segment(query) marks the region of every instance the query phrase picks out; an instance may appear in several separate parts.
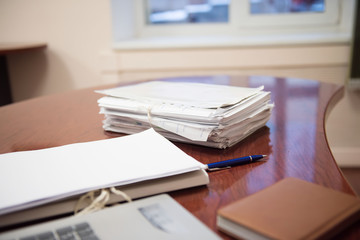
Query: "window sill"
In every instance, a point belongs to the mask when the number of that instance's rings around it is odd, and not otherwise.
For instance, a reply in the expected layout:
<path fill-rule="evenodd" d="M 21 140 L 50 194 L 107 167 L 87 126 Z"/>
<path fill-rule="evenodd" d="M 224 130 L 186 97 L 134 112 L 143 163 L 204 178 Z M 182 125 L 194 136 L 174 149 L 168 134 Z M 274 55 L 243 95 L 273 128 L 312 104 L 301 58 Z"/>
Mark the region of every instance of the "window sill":
<path fill-rule="evenodd" d="M 265 47 L 278 46 L 301 45 L 335 44 L 347 44 L 351 43 L 351 34 L 347 32 L 322 32 L 318 33 L 288 34 L 257 35 L 231 36 L 230 35 L 204 36 L 182 37 L 173 36 L 173 37 L 136 38 L 128 40 L 118 41 L 113 46 L 114 50 L 144 50 L 167 49 L 211 48 L 248 47 Z"/>

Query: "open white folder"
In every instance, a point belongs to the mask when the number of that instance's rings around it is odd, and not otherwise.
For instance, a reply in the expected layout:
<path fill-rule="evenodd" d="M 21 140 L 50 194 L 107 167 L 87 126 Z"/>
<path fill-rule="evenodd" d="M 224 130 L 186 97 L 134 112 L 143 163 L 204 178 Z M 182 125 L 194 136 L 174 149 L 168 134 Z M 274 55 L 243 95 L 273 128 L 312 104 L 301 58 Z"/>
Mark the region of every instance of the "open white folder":
<path fill-rule="evenodd" d="M 118 186 L 130 185 L 134 183 L 141 183 L 146 181 L 198 171 L 204 172 L 204 165 L 185 153 L 152 129 L 140 133 L 117 138 L 74 144 L 39 150 L 0 154 L 0 216 L 6 214 L 73 196 L 97 189 Z M 206 173 L 207 183 L 208 178 Z"/>

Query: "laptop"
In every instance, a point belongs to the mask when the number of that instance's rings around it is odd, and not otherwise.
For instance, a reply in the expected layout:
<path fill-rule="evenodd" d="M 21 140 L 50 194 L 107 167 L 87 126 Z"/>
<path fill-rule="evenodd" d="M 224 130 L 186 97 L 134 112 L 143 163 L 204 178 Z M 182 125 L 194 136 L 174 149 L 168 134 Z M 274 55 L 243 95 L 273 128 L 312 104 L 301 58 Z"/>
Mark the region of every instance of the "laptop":
<path fill-rule="evenodd" d="M 82 239 L 86 240 L 129 239 L 204 239 L 222 239 L 167 194 L 162 194 L 126 203 L 124 203 L 103 209 L 96 212 L 83 215 L 71 216 L 56 220 L 6 232 L 0 234 L 0 240 L 29 240 L 58 239 L 63 240 Z"/>

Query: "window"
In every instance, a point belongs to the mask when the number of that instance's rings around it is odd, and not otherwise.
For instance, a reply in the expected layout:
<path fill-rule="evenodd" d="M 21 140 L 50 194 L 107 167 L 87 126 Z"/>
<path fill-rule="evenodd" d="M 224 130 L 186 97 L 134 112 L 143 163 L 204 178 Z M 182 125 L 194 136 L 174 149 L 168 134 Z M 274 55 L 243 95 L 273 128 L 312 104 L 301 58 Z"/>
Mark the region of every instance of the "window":
<path fill-rule="evenodd" d="M 340 4 L 339 0 L 249 0 L 249 4 L 247 6 L 242 0 L 242 4 L 239 8 L 240 13 L 241 11 L 239 25 L 245 27 L 287 27 L 291 28 L 296 27 L 304 28 L 309 27 L 330 26 L 339 23 L 340 17 Z"/>
<path fill-rule="evenodd" d="M 146 8 L 145 12 L 147 25 L 164 24 L 215 23 L 229 23 L 229 14 L 230 0 L 184 0 L 180 1 L 162 0 L 147 0 L 145 4 Z M 242 6 L 251 16 L 258 16 L 266 14 L 278 15 L 300 13 L 320 13 L 322 16 L 326 12 L 325 7 L 325 0 L 248 0 L 248 6 Z"/>
<path fill-rule="evenodd" d="M 339 42 L 350 41 L 354 12 L 355 0 L 139 0 L 135 1 L 121 0 L 111 0 L 112 4 L 114 37 L 116 42 L 126 48 L 134 44 L 147 44 L 150 40 L 157 48 L 172 47 L 202 47 L 216 46 L 216 42 L 223 42 L 223 46 L 231 46 L 241 44 L 252 44 L 264 41 L 271 41 L 271 43 L 298 42 L 307 41 L 312 43 L 317 41 L 328 42 Z M 303 36 L 294 36 L 298 34 Z"/>
<path fill-rule="evenodd" d="M 205 0 L 201 1 L 197 0 L 177 1 L 161 0 L 147 0 L 146 10 L 147 25 L 160 24 L 192 23 L 227 23 L 229 19 L 229 6 L 230 0 Z"/>
<path fill-rule="evenodd" d="M 316 12 L 321 13 L 325 12 L 325 4 L 324 0 L 286 0 L 288 1 L 280 0 L 250 0 L 250 12 L 252 15 L 257 14 L 278 14 L 301 13 L 307 13 Z"/>
<path fill-rule="evenodd" d="M 270 27 L 277 29 L 282 28 L 286 28 L 292 30 L 296 27 L 307 28 L 312 28 L 320 26 L 330 26 L 338 23 L 340 15 L 339 0 L 240 0 L 171 0 L 144 0 L 142 1 L 136 1 L 137 17 L 137 27 L 139 36 L 143 37 L 164 36 L 177 36 L 182 35 L 191 36 L 211 34 L 237 34 L 242 32 L 266 29 Z"/>

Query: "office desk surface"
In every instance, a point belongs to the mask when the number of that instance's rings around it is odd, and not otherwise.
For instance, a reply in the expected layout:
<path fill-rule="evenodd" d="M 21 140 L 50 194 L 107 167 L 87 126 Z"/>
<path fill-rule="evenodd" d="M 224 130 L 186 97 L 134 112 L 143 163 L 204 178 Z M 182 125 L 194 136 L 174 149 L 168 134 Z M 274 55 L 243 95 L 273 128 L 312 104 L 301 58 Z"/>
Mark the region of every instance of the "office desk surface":
<path fill-rule="evenodd" d="M 172 192 L 171 196 L 216 232 L 216 209 L 256 192 L 286 177 L 296 177 L 354 195 L 353 191 L 339 169 L 332 155 L 327 142 L 324 127 L 324 121 L 331 108 L 343 95 L 343 87 L 320 82 L 300 79 L 261 77 L 212 76 L 208 77 L 196 77 L 163 79 L 167 81 L 192 81 L 254 87 L 264 85 L 266 91 L 271 91 L 272 100 L 275 104 L 271 118 L 267 125 L 233 147 L 224 150 L 216 149 L 181 143 L 174 143 L 181 149 L 201 162 L 206 163 L 243 156 L 255 154 L 266 154 L 270 158 L 265 162 L 260 162 L 209 173 L 211 183 L 207 186 L 199 187 Z M 98 114 L 99 109 L 97 101 L 102 95 L 94 93 L 94 89 L 101 89 L 112 86 L 105 86 L 96 88 L 80 90 L 38 98 L 5 106 L 0 108 L 0 153 L 47 148 L 72 143 L 96 140 L 119 136 L 120 134 L 103 131 L 102 126 L 103 115 Z M 353 239 L 360 239 L 360 221 L 340 233 L 340 238 Z M 226 234 L 217 233 L 224 238 L 229 238 Z"/>

